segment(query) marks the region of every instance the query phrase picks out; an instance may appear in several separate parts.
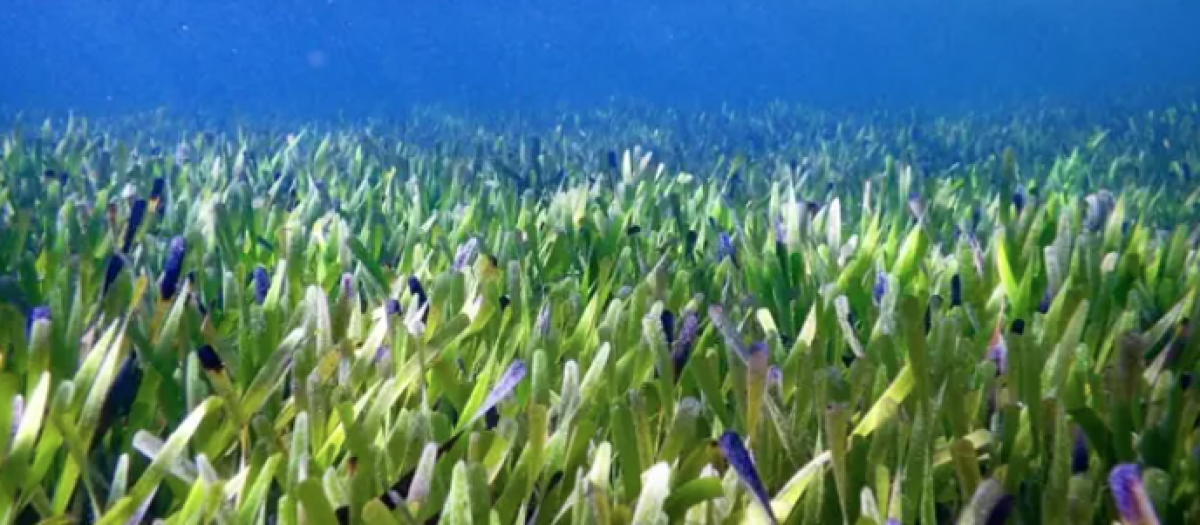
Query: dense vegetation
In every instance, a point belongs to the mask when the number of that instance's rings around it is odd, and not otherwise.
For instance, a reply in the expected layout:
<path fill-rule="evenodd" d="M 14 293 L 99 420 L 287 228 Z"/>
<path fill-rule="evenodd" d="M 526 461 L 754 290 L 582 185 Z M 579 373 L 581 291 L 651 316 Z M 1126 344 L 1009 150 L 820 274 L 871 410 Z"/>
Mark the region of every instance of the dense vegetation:
<path fill-rule="evenodd" d="M 1200 352 L 1188 320 L 1200 318 L 1200 185 L 1191 167 L 1200 163 L 1200 107 L 1183 103 L 1166 109 L 1032 107 L 940 118 L 910 114 L 835 115 L 779 106 L 752 112 L 679 113 L 634 108 L 570 114 L 545 121 L 418 112 L 399 122 L 230 125 L 151 114 L 118 119 L 15 122 L 3 140 L 0 190 L 0 419 L 0 442 L 0 524 L 15 523 L 420 523 L 1007 523 L 1194 523 L 1200 520 L 1200 391 L 1192 383 Z"/>

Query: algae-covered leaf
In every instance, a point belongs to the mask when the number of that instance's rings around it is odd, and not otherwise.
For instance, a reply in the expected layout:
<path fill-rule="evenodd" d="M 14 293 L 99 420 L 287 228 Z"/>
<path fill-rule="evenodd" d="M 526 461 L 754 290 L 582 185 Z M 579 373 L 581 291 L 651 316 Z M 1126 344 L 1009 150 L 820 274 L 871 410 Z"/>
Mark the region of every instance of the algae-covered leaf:
<path fill-rule="evenodd" d="M 307 518 L 313 523 L 326 523 L 331 524 L 340 523 L 319 479 L 311 478 L 300 483 L 296 489 L 296 494 L 306 513 Z"/>
<path fill-rule="evenodd" d="M 915 382 L 910 365 L 906 364 L 884 393 L 874 404 L 863 417 L 853 431 L 853 435 L 860 436 L 868 436 L 895 415 L 906 398 L 912 392 Z"/>
<path fill-rule="evenodd" d="M 1041 389 L 1043 398 L 1055 397 L 1059 395 L 1060 390 L 1065 387 L 1067 374 L 1071 364 L 1071 359 L 1076 355 L 1076 348 L 1082 338 L 1085 320 L 1089 310 L 1089 302 L 1085 300 L 1078 305 L 1067 326 L 1059 342 L 1054 348 L 1047 361 L 1041 377 Z"/>
<path fill-rule="evenodd" d="M 169 467 L 181 457 L 197 429 L 205 418 L 220 407 L 221 402 L 219 398 L 208 398 L 191 413 L 170 436 L 161 450 L 125 497 L 120 500 L 100 521 L 100 525 L 115 525 L 124 523 L 135 515 L 147 502 L 158 488 Z"/>
<path fill-rule="evenodd" d="M 669 496 L 671 469 L 668 464 L 661 462 L 654 465 L 642 475 L 642 487 L 633 514 L 632 523 L 639 525 L 655 525 L 666 521 L 666 514 L 664 514 L 664 504 Z"/>
<path fill-rule="evenodd" d="M 238 523 L 249 523 L 254 521 L 266 511 L 266 499 L 270 486 L 274 479 L 277 468 L 283 458 L 279 455 L 273 455 L 259 468 L 253 484 L 240 500 L 238 504 Z"/>
<path fill-rule="evenodd" d="M 1024 292 L 1020 285 L 1021 281 L 1014 272 L 1013 264 L 1008 252 L 1006 234 L 1004 230 L 999 230 L 996 235 L 997 239 L 994 246 L 997 270 L 1006 295 L 1016 315 L 1023 315 L 1025 303 Z"/>
<path fill-rule="evenodd" d="M 831 454 L 827 451 L 819 454 L 791 477 L 771 501 L 771 509 L 774 516 L 784 517 L 791 516 L 798 503 L 814 482 L 820 480 L 825 467 L 831 460 Z"/>
<path fill-rule="evenodd" d="M 663 503 L 663 511 L 674 520 L 689 509 L 704 502 L 723 497 L 724 491 L 720 478 L 714 477 L 700 477 L 693 480 L 685 482 L 673 490 Z"/>
<path fill-rule="evenodd" d="M 30 458 L 39 435 L 42 430 L 50 388 L 51 377 L 49 372 L 43 372 L 40 376 L 36 386 L 29 400 L 20 411 L 16 414 L 19 418 L 11 446 L 7 449 L 7 456 L 3 462 L 3 484 L 8 487 L 17 487 L 30 467 Z M 7 402 L 12 406 L 12 402 Z"/>

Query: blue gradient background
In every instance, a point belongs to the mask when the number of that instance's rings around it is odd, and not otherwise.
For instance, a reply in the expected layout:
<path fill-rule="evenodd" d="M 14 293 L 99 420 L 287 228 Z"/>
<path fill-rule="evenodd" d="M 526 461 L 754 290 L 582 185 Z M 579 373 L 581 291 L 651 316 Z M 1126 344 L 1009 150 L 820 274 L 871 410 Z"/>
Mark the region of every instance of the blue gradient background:
<path fill-rule="evenodd" d="M 1085 100 L 1132 90 L 1200 85 L 1200 2 L 1189 0 L 893 0 L 708 0 L 646 2 L 585 0 L 331 1 L 4 0 L 0 9 L 0 105 L 7 109 L 122 111 L 156 108 L 311 116 L 346 114 L 388 114 L 418 104 L 439 104 L 477 110 L 547 109 L 557 104 L 596 105 L 617 98 L 686 107 L 754 104 L 778 99 L 821 106 L 968 107 L 1046 96 Z"/>

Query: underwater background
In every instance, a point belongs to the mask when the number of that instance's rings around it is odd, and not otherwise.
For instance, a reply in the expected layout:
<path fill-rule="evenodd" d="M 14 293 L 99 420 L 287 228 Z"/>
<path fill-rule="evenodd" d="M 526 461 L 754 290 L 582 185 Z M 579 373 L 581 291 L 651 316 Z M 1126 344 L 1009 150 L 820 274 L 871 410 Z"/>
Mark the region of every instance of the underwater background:
<path fill-rule="evenodd" d="M 969 108 L 1047 96 L 1081 100 L 1148 89 L 1176 89 L 1200 83 L 1200 2 L 1185 0 L 896 0 L 707 0 L 640 2 L 626 0 L 388 1 L 336 0 L 249 2 L 6 0 L 0 14 L 0 104 L 8 109 L 85 110 L 91 113 L 154 109 L 291 116 L 384 115 L 419 105 L 435 104 L 475 110 L 552 108 L 559 104 L 590 107 L 616 99 L 704 108 L 781 100 L 831 107 Z"/>
<path fill-rule="evenodd" d="M 671 525 L 1200 524 L 1200 177 L 1200 0 L 1178 0 L 410 1 L 0 0 L 0 525 L 317 525 Z"/>

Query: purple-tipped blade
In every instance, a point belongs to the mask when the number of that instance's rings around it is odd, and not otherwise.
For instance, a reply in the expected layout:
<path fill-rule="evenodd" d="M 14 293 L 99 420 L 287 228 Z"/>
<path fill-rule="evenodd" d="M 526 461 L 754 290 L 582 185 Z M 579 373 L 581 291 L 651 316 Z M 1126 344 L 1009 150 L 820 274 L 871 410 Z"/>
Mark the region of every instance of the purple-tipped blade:
<path fill-rule="evenodd" d="M 411 294 L 418 298 L 418 307 L 425 306 L 428 302 L 428 297 L 419 279 L 415 276 L 410 276 L 407 281 L 407 285 Z"/>
<path fill-rule="evenodd" d="M 385 303 L 385 312 L 389 315 L 397 315 L 401 314 L 402 310 L 400 302 L 397 300 L 392 298 L 388 298 Z"/>
<path fill-rule="evenodd" d="M 472 423 L 497 405 L 511 394 L 525 376 L 527 372 L 527 368 L 525 364 L 522 360 L 518 359 L 512 362 L 490 391 L 483 403 L 476 411 L 468 422 L 468 424 Z"/>
<path fill-rule="evenodd" d="M 38 306 L 31 310 L 28 316 L 26 326 L 26 338 L 29 339 L 32 333 L 32 328 L 37 321 L 45 321 L 49 322 L 51 318 L 51 309 L 47 306 Z"/>
<path fill-rule="evenodd" d="M 343 273 L 340 282 L 340 288 L 341 296 L 346 299 L 351 299 L 354 297 L 355 287 L 354 275 L 350 273 Z"/>
<path fill-rule="evenodd" d="M 263 305 L 269 292 L 271 285 L 271 278 L 266 269 L 260 266 L 252 270 L 251 276 L 254 292 L 256 304 Z"/>
<path fill-rule="evenodd" d="M 726 233 L 722 232 L 718 235 L 717 258 L 717 262 L 720 262 L 727 258 L 731 260 L 735 267 L 738 267 L 738 262 L 736 250 L 732 238 Z"/>
<path fill-rule="evenodd" d="M 672 346 L 672 360 L 674 364 L 675 372 L 675 377 L 678 378 L 690 355 L 692 344 L 699 333 L 699 316 L 694 312 L 688 312 L 684 318 L 682 327 L 679 336 Z"/>
<path fill-rule="evenodd" d="M 1039 302 L 1037 309 L 1038 313 L 1047 314 L 1055 298 L 1054 291 L 1048 286 Z"/>
<path fill-rule="evenodd" d="M 668 347 L 674 344 L 675 338 L 675 316 L 669 309 L 663 309 L 660 315 L 660 321 L 666 340 Z"/>
<path fill-rule="evenodd" d="M 474 263 L 475 259 L 478 254 L 479 248 L 479 242 L 477 238 L 472 238 L 457 248 L 453 263 L 453 267 L 454 271 L 460 271 L 465 268 Z"/>
<path fill-rule="evenodd" d="M 125 265 L 124 258 L 115 253 L 110 256 L 106 267 L 104 280 L 102 288 L 102 295 L 106 295 L 113 284 L 119 276 Z"/>
<path fill-rule="evenodd" d="M 769 497 L 752 460 L 739 435 L 733 431 L 726 431 L 719 440 L 719 445 L 728 462 L 734 469 L 740 480 L 752 494 L 758 503 L 762 506 L 772 523 L 778 523 L 771 508 Z"/>
<path fill-rule="evenodd" d="M 1087 472 L 1089 467 L 1090 457 L 1087 441 L 1085 436 L 1080 428 L 1077 426 L 1073 428 L 1073 435 L 1072 458 L 1071 469 L 1073 474 L 1083 474 Z"/>
<path fill-rule="evenodd" d="M 878 272 L 872 289 L 872 297 L 874 302 L 877 306 L 881 304 L 883 298 L 888 290 L 888 278 L 886 273 L 882 272 Z"/>
<path fill-rule="evenodd" d="M 165 301 L 170 300 L 174 297 L 178 290 L 179 279 L 182 271 L 182 264 L 186 254 L 187 244 L 185 239 L 181 236 L 176 236 L 170 242 L 166 259 L 164 263 L 163 272 L 159 285 L 160 290 L 160 298 Z"/>
<path fill-rule="evenodd" d="M 141 226 L 144 219 L 147 208 L 147 201 L 144 199 L 136 199 L 133 203 L 130 213 L 129 221 L 123 239 L 123 251 L 128 253 L 131 248 L 137 232 Z"/>
<path fill-rule="evenodd" d="M 1159 521 L 1146 493 L 1139 467 L 1135 464 L 1126 463 L 1118 465 L 1111 471 L 1108 479 L 1113 498 L 1123 523 L 1129 525 L 1157 525 Z"/>
<path fill-rule="evenodd" d="M 197 350 L 197 358 L 203 368 L 210 372 L 219 373 L 224 370 L 224 366 L 222 360 L 211 345 L 203 344 Z"/>

